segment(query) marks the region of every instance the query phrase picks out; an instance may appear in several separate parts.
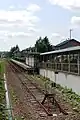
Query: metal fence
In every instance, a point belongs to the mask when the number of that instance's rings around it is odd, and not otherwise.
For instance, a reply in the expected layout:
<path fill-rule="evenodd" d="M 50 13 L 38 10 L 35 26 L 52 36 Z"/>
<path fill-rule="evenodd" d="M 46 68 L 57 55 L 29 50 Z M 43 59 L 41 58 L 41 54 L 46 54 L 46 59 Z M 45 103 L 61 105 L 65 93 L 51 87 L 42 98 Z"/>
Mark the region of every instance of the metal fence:
<path fill-rule="evenodd" d="M 47 62 L 43 62 L 45 63 L 40 63 L 39 67 L 40 65 L 40 69 L 41 68 L 54 70 L 61 71 L 63 71 L 71 73 L 75 73 L 79 74 L 80 72 L 80 65 L 79 65 L 76 63 L 55 63 Z"/>

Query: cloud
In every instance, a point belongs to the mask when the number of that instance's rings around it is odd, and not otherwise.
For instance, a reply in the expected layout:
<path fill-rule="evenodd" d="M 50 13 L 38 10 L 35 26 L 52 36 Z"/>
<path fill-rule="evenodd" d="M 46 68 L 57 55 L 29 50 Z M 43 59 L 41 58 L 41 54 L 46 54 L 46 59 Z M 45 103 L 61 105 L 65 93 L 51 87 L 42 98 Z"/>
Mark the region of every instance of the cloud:
<path fill-rule="evenodd" d="M 8 8 L 10 9 L 15 9 L 15 5 L 14 7 L 13 5 Z"/>
<path fill-rule="evenodd" d="M 62 36 L 58 33 L 52 33 L 52 37 L 59 37 Z"/>
<path fill-rule="evenodd" d="M 36 4 L 30 4 L 27 9 L 29 12 L 33 12 L 40 11 L 42 9 Z"/>
<path fill-rule="evenodd" d="M 26 10 L 19 10 L 15 11 L 14 9 L 14 11 L 10 11 L 0 10 L 0 24 L 7 24 L 5 23 L 14 24 L 21 24 L 22 23 L 27 24 L 33 22 L 34 23 L 40 20 L 39 19 L 37 16 L 31 14 L 31 12 L 27 12 Z"/>
<path fill-rule="evenodd" d="M 16 37 L 24 37 L 31 36 L 31 33 L 19 32 L 16 32 L 8 34 L 11 35 L 13 38 L 13 36 Z"/>
<path fill-rule="evenodd" d="M 80 0 L 49 0 L 49 2 L 53 5 L 57 5 L 62 7 L 66 9 L 73 10 L 80 10 Z"/>
<path fill-rule="evenodd" d="M 28 31 L 36 32 L 40 31 L 40 29 L 36 29 L 32 27 L 28 27 Z"/>
<path fill-rule="evenodd" d="M 52 33 L 51 37 L 52 35 L 52 39 L 54 37 L 58 39 L 65 39 L 65 37 L 58 33 Z"/>
<path fill-rule="evenodd" d="M 60 39 L 58 40 L 65 39 L 65 36 L 62 35 L 58 33 L 52 33 L 51 38 Z"/>
<path fill-rule="evenodd" d="M 67 38 L 59 33 L 55 32 L 56 33 L 52 33 L 50 37 L 51 43 L 55 44 L 54 45 L 58 44 L 66 39 Z"/>
<path fill-rule="evenodd" d="M 74 16 L 71 18 L 71 24 L 76 27 L 80 27 L 80 17 Z"/>
<path fill-rule="evenodd" d="M 19 9 L 15 10 L 15 6 L 14 8 L 12 5 L 9 10 L 5 10 L 0 10 L 0 40 L 1 38 L 9 40 L 8 39 L 8 38 L 12 38 L 16 37 L 19 38 L 17 37 L 21 38 L 24 38 L 33 36 L 33 32 L 37 32 L 38 31 L 37 29 L 38 23 L 40 20 L 41 19 L 37 16 L 33 14 L 41 9 L 40 8 L 37 4 L 31 4 L 25 9 Z M 14 9 L 12 10 L 10 10 L 10 9 Z"/>

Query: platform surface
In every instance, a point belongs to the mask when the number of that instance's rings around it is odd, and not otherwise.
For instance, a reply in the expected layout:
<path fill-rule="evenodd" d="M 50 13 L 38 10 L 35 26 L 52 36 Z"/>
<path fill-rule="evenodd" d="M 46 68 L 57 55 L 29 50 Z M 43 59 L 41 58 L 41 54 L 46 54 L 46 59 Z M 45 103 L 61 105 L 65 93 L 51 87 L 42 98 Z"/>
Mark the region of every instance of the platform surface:
<path fill-rule="evenodd" d="M 31 69 L 33 68 L 23 63 L 13 59 L 11 59 L 11 61 L 19 65 L 25 69 Z"/>

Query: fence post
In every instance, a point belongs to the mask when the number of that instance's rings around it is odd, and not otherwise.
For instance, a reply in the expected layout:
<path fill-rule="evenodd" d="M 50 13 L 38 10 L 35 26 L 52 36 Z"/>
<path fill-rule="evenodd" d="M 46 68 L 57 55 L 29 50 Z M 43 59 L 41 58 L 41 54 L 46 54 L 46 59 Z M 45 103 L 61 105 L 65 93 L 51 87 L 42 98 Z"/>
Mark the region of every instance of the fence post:
<path fill-rule="evenodd" d="M 70 53 L 68 56 L 68 68 L 69 66 L 68 71 L 69 73 L 70 71 Z"/>
<path fill-rule="evenodd" d="M 78 69 L 78 75 L 80 75 L 80 54 L 78 52 L 78 63 L 77 61 Z"/>
<path fill-rule="evenodd" d="M 61 55 L 61 71 L 63 71 L 63 55 Z"/>

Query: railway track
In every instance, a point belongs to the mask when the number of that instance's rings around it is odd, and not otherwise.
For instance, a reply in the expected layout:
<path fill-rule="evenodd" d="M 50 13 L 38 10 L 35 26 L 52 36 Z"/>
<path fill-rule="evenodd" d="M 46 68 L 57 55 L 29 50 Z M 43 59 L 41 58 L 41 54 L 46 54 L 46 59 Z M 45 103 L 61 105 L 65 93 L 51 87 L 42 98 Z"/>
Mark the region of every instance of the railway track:
<path fill-rule="evenodd" d="M 30 95 L 30 99 L 31 101 L 37 109 L 37 114 L 39 114 L 41 116 L 46 116 L 44 115 L 53 116 L 55 113 L 55 115 L 59 115 L 61 112 L 65 115 L 68 115 L 67 112 L 64 111 L 59 104 L 55 98 L 54 97 L 57 106 L 55 107 L 57 108 L 54 108 L 52 102 L 51 104 L 51 100 L 50 102 L 48 98 L 48 102 L 47 100 L 44 105 L 42 104 L 41 103 L 44 97 L 45 92 L 43 91 L 34 83 L 27 77 L 26 77 L 24 73 L 21 72 L 23 71 L 22 68 L 18 68 L 20 67 L 16 65 L 11 62 L 9 62 L 10 67 L 13 72 L 14 72 L 15 76 L 19 79 L 21 83 L 25 88 Z M 24 76 L 24 80 L 23 78 Z"/>

